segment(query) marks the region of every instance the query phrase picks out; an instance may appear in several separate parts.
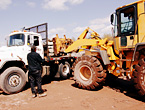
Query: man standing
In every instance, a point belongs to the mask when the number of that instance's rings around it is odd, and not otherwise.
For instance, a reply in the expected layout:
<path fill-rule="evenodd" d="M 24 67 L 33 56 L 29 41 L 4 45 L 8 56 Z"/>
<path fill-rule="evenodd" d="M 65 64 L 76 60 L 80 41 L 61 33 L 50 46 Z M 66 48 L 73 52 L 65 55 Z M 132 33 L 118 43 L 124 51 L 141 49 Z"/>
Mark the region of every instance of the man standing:
<path fill-rule="evenodd" d="M 35 98 L 37 96 L 35 87 L 35 83 L 37 84 L 38 94 L 39 98 L 40 97 L 46 96 L 46 92 L 45 94 L 43 90 L 42 91 L 41 80 L 42 82 L 41 73 L 42 69 L 41 64 L 42 63 L 45 61 L 36 51 L 36 47 L 34 46 L 31 47 L 31 52 L 27 55 L 28 65 L 28 71 L 29 69 L 28 75 L 31 88 L 32 93 L 32 97 Z"/>

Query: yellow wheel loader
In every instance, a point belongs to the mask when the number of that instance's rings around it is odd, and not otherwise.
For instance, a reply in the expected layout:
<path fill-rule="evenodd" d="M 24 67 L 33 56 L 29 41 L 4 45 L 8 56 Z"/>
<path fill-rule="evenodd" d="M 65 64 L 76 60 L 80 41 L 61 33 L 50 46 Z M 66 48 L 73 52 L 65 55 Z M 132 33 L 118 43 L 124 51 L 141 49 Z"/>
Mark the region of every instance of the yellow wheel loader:
<path fill-rule="evenodd" d="M 75 82 L 78 86 L 79 87 L 87 89 L 94 89 L 99 86 L 102 85 L 105 80 L 107 73 L 107 72 L 112 74 L 117 77 L 118 77 L 122 76 L 134 81 L 134 83 L 135 87 L 140 95 L 144 98 L 145 98 L 145 0 L 140 0 L 133 3 L 126 5 L 123 6 L 116 9 L 115 13 L 112 14 L 110 19 L 111 23 L 114 27 L 114 41 L 109 41 L 106 39 L 101 39 L 96 32 L 92 31 L 90 39 L 85 38 L 87 34 L 90 30 L 90 28 L 87 28 L 79 37 L 77 41 L 76 41 L 65 50 L 66 52 L 70 52 L 78 50 L 81 51 L 85 50 L 85 54 L 81 57 L 77 58 L 74 64 L 73 63 L 74 78 Z"/>

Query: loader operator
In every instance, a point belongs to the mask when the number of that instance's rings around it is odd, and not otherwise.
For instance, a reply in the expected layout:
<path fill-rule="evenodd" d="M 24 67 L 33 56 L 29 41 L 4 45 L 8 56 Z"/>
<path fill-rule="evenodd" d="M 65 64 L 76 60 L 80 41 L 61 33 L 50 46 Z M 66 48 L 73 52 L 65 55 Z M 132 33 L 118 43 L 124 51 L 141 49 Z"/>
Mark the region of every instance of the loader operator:
<path fill-rule="evenodd" d="M 36 47 L 34 46 L 31 47 L 31 51 L 27 56 L 28 64 L 28 68 L 29 72 L 28 73 L 30 85 L 31 87 L 32 96 L 34 99 L 37 95 L 35 87 L 35 83 L 37 84 L 38 94 L 39 98 L 40 97 L 46 96 L 46 92 L 45 94 L 42 88 L 41 81 L 42 81 L 41 74 L 42 69 L 41 64 L 42 63 L 45 61 L 36 51 Z"/>

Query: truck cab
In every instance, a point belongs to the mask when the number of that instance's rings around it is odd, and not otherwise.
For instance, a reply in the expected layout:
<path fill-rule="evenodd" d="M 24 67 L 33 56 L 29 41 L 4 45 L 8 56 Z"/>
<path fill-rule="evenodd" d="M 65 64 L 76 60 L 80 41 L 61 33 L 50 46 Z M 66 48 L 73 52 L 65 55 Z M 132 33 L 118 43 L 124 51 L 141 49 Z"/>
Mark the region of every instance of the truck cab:
<path fill-rule="evenodd" d="M 37 48 L 37 52 L 42 56 L 40 57 L 44 58 L 44 54 L 42 40 L 41 35 L 37 33 L 24 31 L 14 31 L 8 36 L 7 45 L 8 46 L 1 47 L 0 50 L 0 75 L 0 87 L 4 92 L 8 94 L 13 93 L 20 92 L 25 85 L 27 80 L 28 79 L 26 74 L 27 72 L 27 64 L 28 66 L 27 59 L 27 55 L 30 51 L 31 53 L 31 45 L 35 45 Z"/>
<path fill-rule="evenodd" d="M 37 49 L 36 51 L 40 54 L 43 59 L 44 57 L 43 47 L 41 35 L 37 33 L 32 32 L 20 31 L 18 31 L 14 32 L 16 31 L 12 32 L 9 36 L 7 46 L 8 50 L 12 51 L 11 52 L 12 57 L 16 58 L 15 59 L 23 61 L 27 66 L 27 55 L 31 50 L 31 46 L 34 45 L 38 48 Z"/>

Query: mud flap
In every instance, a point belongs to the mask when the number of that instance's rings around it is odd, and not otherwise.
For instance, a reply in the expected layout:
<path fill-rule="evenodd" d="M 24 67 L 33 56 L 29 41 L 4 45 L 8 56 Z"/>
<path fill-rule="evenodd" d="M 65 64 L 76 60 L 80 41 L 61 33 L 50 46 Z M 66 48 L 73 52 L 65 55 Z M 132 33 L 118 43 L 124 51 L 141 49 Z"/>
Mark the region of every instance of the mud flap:
<path fill-rule="evenodd" d="M 49 75 L 50 73 L 50 66 L 43 66 L 42 74 L 42 78 L 44 75 Z"/>

